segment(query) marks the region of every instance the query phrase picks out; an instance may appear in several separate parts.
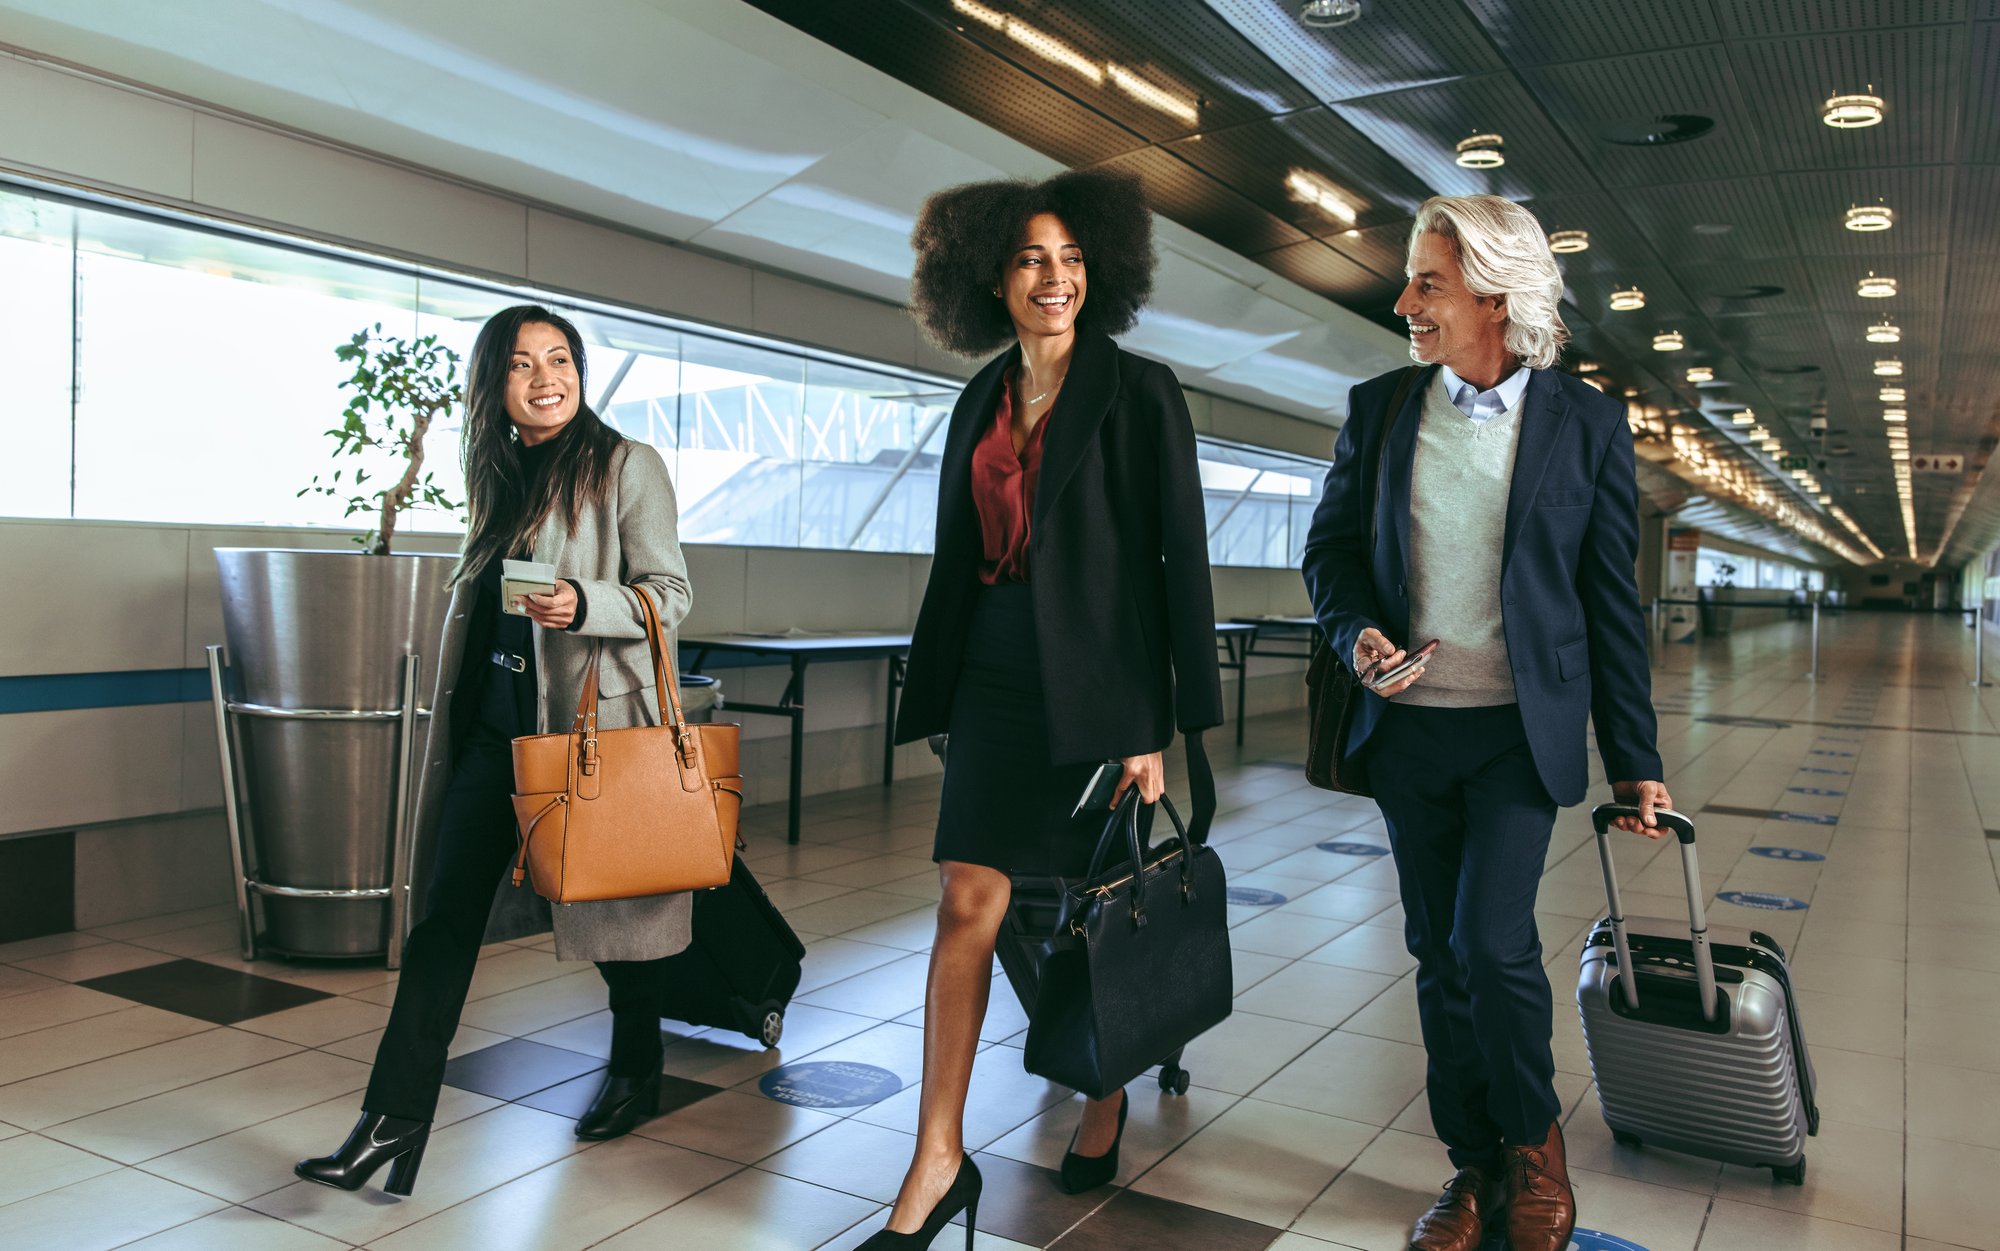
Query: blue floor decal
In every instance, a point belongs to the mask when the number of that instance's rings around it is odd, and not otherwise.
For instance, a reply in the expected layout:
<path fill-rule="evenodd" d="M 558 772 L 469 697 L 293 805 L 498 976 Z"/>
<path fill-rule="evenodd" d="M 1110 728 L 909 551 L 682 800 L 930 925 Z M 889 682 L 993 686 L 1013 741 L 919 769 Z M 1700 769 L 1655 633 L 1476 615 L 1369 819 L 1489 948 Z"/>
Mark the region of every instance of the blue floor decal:
<path fill-rule="evenodd" d="M 758 1085 L 765 1096 L 776 1101 L 805 1108 L 835 1108 L 867 1106 L 887 1098 L 903 1089 L 901 1079 L 892 1071 L 871 1065 L 847 1062 L 827 1061 L 783 1065 L 765 1074 Z"/>
<path fill-rule="evenodd" d="M 1838 823 L 1838 817 L 1831 814 L 1823 814 L 1786 811 L 1775 811 L 1771 814 L 1775 819 L 1794 822 L 1824 825 L 1834 825 Z"/>
<path fill-rule="evenodd" d="M 1288 896 L 1277 892 L 1258 888 L 1231 886 L 1226 888 L 1227 902 L 1231 904 L 1259 907 L 1275 906 L 1287 902 Z"/>
<path fill-rule="evenodd" d="M 1827 859 L 1823 853 L 1800 849 L 1770 846 L 1764 847 L 1753 847 L 1749 849 L 1750 854 L 1773 859 L 1803 862 L 1819 862 Z"/>
<path fill-rule="evenodd" d="M 1819 775 L 1852 776 L 1851 770 L 1828 767 L 1815 767 L 1809 766 L 1801 768 L 1799 772 Z"/>
<path fill-rule="evenodd" d="M 1789 792 L 1813 796 L 1832 797 L 1844 796 L 1845 792 L 1841 790 L 1825 788 L 1794 786 L 1787 788 Z"/>
<path fill-rule="evenodd" d="M 1567 1251 L 1647 1251 L 1641 1245 L 1613 1235 L 1584 1229 L 1575 1229 Z"/>
<path fill-rule="evenodd" d="M 1715 896 L 1719 902 L 1761 910 L 1782 911 L 1805 910 L 1808 905 L 1802 900 L 1770 893 L 1754 891 L 1724 891 Z"/>
<path fill-rule="evenodd" d="M 1334 854 L 1360 856 L 1378 856 L 1388 854 L 1388 849 L 1377 845 L 1350 841 L 1329 841 L 1316 844 L 1317 849 Z"/>

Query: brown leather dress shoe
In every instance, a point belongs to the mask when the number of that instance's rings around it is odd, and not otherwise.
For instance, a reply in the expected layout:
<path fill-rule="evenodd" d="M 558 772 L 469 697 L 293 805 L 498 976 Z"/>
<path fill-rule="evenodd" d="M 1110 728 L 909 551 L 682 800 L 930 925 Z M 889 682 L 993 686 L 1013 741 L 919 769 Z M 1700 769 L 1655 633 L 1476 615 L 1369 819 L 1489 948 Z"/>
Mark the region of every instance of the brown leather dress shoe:
<path fill-rule="evenodd" d="M 1467 1167 L 1459 1170 L 1445 1185 L 1443 1193 L 1433 1206 L 1416 1224 L 1409 1243 L 1409 1251 L 1477 1251 L 1500 1208 L 1501 1192 L 1496 1180 L 1484 1170 L 1476 1167 Z"/>
<path fill-rule="evenodd" d="M 1553 1123 L 1544 1142 L 1536 1146 L 1510 1146 L 1503 1148 L 1508 1206 L 1506 1221 L 1510 1251 L 1563 1251 L 1568 1247 L 1576 1217 L 1576 1203 L 1567 1175 L 1564 1144 L 1559 1125 Z"/>

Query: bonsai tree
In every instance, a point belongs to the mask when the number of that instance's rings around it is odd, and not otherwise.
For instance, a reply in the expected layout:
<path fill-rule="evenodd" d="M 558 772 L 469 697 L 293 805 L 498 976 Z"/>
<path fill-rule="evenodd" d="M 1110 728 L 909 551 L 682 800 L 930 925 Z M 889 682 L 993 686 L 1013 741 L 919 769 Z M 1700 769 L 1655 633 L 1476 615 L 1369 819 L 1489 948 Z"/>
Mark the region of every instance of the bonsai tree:
<path fill-rule="evenodd" d="M 346 516 L 369 510 L 378 512 L 374 529 L 354 539 L 372 555 L 389 555 L 399 515 L 407 509 L 427 507 L 449 510 L 458 507 L 424 469 L 424 440 L 434 420 L 463 403 L 459 355 L 431 334 L 412 340 L 385 334 L 379 322 L 335 349 L 337 359 L 354 364 L 354 373 L 338 385 L 353 392 L 342 415 L 342 424 L 325 432 L 338 444 L 335 456 L 356 457 L 377 449 L 401 457 L 402 473 L 393 483 L 372 491 L 365 489 L 371 474 L 366 466 L 335 469 L 326 483 L 316 474 L 311 485 L 300 490 L 347 500 Z"/>

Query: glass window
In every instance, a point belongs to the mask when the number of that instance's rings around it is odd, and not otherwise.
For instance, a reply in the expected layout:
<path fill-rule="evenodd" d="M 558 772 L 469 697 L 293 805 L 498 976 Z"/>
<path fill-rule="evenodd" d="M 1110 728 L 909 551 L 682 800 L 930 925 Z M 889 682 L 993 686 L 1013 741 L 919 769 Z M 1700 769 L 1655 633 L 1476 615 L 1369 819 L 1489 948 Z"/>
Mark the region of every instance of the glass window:
<path fill-rule="evenodd" d="M 1297 567 L 1300 562 L 1313 507 L 1317 502 L 1326 462 L 1201 437 L 1197 442 L 1209 540 L 1210 561 L 1214 566 Z"/>
<path fill-rule="evenodd" d="M 0 459 L 0 509 L 13 516 L 62 518 L 72 515 L 72 319 L 74 211 L 68 206 L 0 192 L 0 270 L 8 298 L 0 301 L 0 342 L 5 342 L 10 364 L 7 381 L 10 397 L 6 438 L 8 453 Z"/>

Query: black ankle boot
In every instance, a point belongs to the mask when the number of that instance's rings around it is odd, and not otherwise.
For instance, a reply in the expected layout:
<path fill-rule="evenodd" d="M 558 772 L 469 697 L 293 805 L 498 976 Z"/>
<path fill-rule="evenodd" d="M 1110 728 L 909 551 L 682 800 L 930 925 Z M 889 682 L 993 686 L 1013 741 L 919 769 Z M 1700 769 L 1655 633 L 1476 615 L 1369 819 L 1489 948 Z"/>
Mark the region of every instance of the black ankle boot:
<path fill-rule="evenodd" d="M 330 1155 L 298 1161 L 293 1172 L 302 1179 L 351 1191 L 360 1189 L 383 1164 L 393 1162 L 383 1190 L 392 1195 L 407 1196 L 411 1195 L 427 1143 L 430 1122 L 397 1118 L 364 1111 L 342 1146 Z"/>
<path fill-rule="evenodd" d="M 1067 1194 L 1079 1194 L 1109 1183 L 1118 1171 L 1120 1149 L 1130 1104 L 1129 1093 L 1121 1092 L 1117 1132 L 1110 1149 L 1102 1156 L 1090 1157 L 1078 1155 L 1074 1150 L 1076 1138 L 1073 1134 L 1071 1149 L 1066 1152 L 1060 1166 L 1060 1185 Z"/>
<path fill-rule="evenodd" d="M 885 1229 L 873 1235 L 859 1246 L 855 1251 L 924 1251 L 957 1214 L 963 1211 L 965 1215 L 966 1250 L 973 1251 L 977 1205 L 983 1188 L 983 1179 L 970 1155 L 964 1155 L 950 1187 L 928 1215 L 919 1230 L 913 1233 L 899 1233 Z"/>
<path fill-rule="evenodd" d="M 623 1136 L 646 1120 L 658 1115 L 661 1096 L 661 1074 L 656 1068 L 649 1077 L 627 1078 L 607 1074 L 590 1108 L 576 1124 L 575 1133 L 579 1139 L 602 1140 Z"/>

